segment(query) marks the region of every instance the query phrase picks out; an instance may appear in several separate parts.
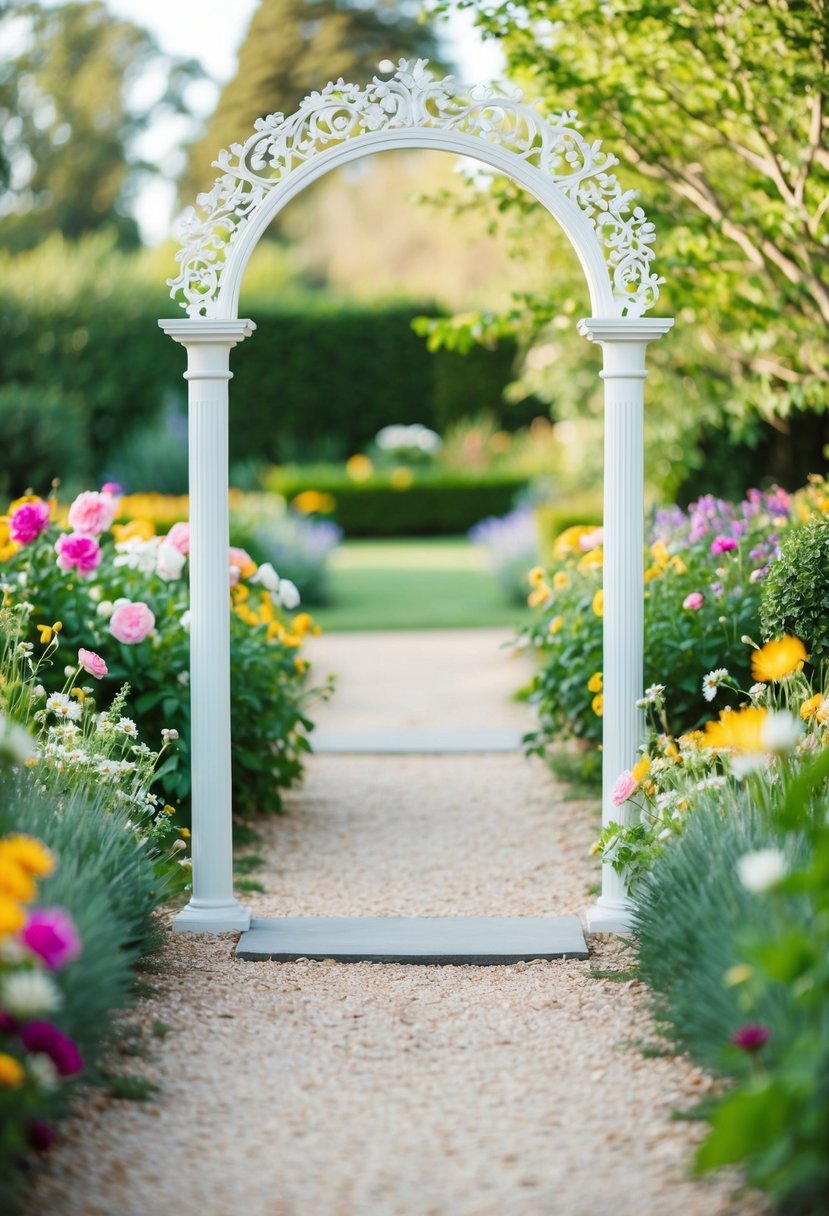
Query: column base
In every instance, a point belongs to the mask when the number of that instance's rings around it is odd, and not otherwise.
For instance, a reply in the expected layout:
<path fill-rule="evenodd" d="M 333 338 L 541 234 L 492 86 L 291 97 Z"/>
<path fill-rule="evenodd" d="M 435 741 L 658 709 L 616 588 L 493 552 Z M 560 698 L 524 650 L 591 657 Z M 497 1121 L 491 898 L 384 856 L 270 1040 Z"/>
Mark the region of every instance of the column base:
<path fill-rule="evenodd" d="M 588 933 L 599 933 L 630 934 L 632 930 L 632 923 L 634 908 L 631 903 L 620 903 L 613 901 L 604 902 L 600 896 L 595 905 L 586 910 L 586 921 Z"/>
<path fill-rule="evenodd" d="M 210 906 L 203 906 L 191 903 L 179 912 L 173 921 L 172 930 L 177 933 L 200 933 L 215 934 L 232 931 L 246 932 L 250 927 L 251 911 L 233 900 L 225 904 Z"/>

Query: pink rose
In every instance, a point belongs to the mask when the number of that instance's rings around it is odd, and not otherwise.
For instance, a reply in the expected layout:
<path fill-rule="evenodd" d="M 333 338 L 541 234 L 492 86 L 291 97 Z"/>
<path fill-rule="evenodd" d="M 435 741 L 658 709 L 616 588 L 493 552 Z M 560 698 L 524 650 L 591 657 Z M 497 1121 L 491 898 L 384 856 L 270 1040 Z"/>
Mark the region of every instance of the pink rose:
<path fill-rule="evenodd" d="M 726 552 L 735 550 L 738 544 L 734 538 L 720 535 L 712 541 L 710 548 L 711 553 L 715 555 Z"/>
<path fill-rule="evenodd" d="M 630 770 L 625 770 L 619 777 L 613 786 L 612 795 L 613 802 L 615 806 L 619 807 L 629 799 L 636 790 L 638 784 Z"/>
<path fill-rule="evenodd" d="M 683 609 L 691 611 L 698 611 L 703 605 L 704 601 L 704 597 L 702 593 L 698 591 L 693 591 L 684 600 L 682 605 Z"/>
<path fill-rule="evenodd" d="M 115 608 L 109 622 L 109 628 L 112 635 L 121 643 L 131 645 L 141 643 L 155 626 L 155 616 L 145 602 L 124 602 Z"/>
<path fill-rule="evenodd" d="M 61 535 L 55 545 L 55 550 L 58 555 L 57 565 L 66 572 L 76 569 L 79 575 L 84 578 L 89 577 L 100 564 L 102 555 L 98 542 L 93 537 L 76 533 Z"/>
<path fill-rule="evenodd" d="M 90 536 L 97 536 L 111 527 L 115 515 L 116 501 L 111 495 L 95 492 L 83 492 L 76 497 L 69 510 L 68 518 L 69 526 L 79 533 Z"/>
<path fill-rule="evenodd" d="M 178 549 L 181 554 L 188 556 L 190 549 L 190 526 L 188 522 L 179 522 L 172 526 L 164 540 Z"/>
<path fill-rule="evenodd" d="M 92 676 L 97 679 L 101 679 L 108 674 L 108 669 L 104 660 L 94 652 L 80 647 L 78 654 L 78 660 L 82 668 Z"/>
<path fill-rule="evenodd" d="M 82 951 L 81 939 L 71 917 L 63 908 L 37 908 L 30 915 L 21 935 L 21 939 L 26 947 L 33 953 L 39 956 L 48 970 L 57 970 L 80 955 Z"/>
<path fill-rule="evenodd" d="M 37 501 L 20 505 L 11 515 L 9 526 L 9 534 L 12 540 L 21 544 L 28 544 L 35 540 L 49 526 L 50 508 L 48 503 L 38 499 Z"/>

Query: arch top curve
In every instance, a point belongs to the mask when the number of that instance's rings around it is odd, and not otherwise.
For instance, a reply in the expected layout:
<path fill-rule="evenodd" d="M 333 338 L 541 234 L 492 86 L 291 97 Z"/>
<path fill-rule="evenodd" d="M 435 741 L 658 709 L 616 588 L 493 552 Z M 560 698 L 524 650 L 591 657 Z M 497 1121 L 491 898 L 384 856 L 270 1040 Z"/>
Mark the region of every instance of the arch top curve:
<path fill-rule="evenodd" d="M 654 227 L 636 201 L 636 192 L 623 190 L 612 170 L 618 159 L 581 135 L 574 110 L 545 118 L 536 106 L 525 103 L 520 93 L 502 95 L 485 86 L 462 87 L 451 76 L 434 80 L 425 60 L 401 61 L 392 76 L 362 87 L 339 80 L 308 96 L 293 115 L 272 114 L 257 120 L 250 138 L 221 152 L 214 164 L 221 172 L 210 192 L 197 196 L 197 210 L 191 207 L 182 217 L 178 276 L 168 281 L 172 296 L 193 320 L 235 314 L 242 271 L 263 230 L 286 201 L 335 165 L 384 148 L 412 146 L 461 151 L 490 164 L 530 191 L 558 220 L 583 265 L 594 306 L 601 301 L 604 315 L 640 317 L 656 302 L 662 280 L 652 271 Z"/>

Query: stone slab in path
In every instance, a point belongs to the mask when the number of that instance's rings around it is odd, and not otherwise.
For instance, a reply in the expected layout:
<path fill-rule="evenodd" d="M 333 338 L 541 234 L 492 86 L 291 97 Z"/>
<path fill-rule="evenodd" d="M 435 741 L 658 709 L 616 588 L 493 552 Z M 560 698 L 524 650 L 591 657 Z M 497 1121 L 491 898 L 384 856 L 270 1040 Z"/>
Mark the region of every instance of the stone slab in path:
<path fill-rule="evenodd" d="M 372 729 L 355 731 L 329 728 L 316 730 L 311 737 L 313 751 L 317 753 L 362 754 L 451 754 L 516 752 L 522 749 L 522 731 L 500 728 Z"/>
<path fill-rule="evenodd" d="M 287 961 L 332 959 L 341 962 L 390 962 L 424 965 L 508 965 L 521 961 L 588 958 L 588 953 L 579 919 L 572 917 L 376 917 L 342 918 L 308 917 L 252 921 L 250 930 L 242 934 L 236 949 L 237 958 L 250 961 L 265 960 Z"/>

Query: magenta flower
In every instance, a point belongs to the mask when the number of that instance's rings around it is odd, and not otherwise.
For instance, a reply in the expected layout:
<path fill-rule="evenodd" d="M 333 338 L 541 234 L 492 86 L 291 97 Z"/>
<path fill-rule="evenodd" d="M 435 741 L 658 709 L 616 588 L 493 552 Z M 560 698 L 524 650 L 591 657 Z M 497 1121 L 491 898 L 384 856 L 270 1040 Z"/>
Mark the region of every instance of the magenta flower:
<path fill-rule="evenodd" d="M 29 1145 L 34 1151 L 44 1152 L 51 1148 L 56 1138 L 55 1130 L 43 1120 L 33 1119 L 29 1124 L 27 1135 Z"/>
<path fill-rule="evenodd" d="M 81 666 L 85 671 L 96 679 L 100 679 L 108 674 L 108 667 L 104 660 L 96 653 L 81 647 L 78 651 L 78 660 Z"/>
<path fill-rule="evenodd" d="M 683 609 L 690 611 L 698 611 L 703 605 L 704 601 L 704 597 L 702 593 L 698 591 L 693 591 L 684 600 L 682 605 Z"/>
<path fill-rule="evenodd" d="M 756 1053 L 770 1040 L 770 1032 L 767 1027 L 757 1024 L 746 1024 L 738 1029 L 731 1037 L 731 1042 L 739 1048 L 749 1053 Z"/>
<path fill-rule="evenodd" d="M 50 509 L 49 504 L 41 500 L 23 504 L 17 507 L 11 515 L 9 525 L 9 534 L 12 540 L 21 544 L 28 544 L 37 539 L 48 526 L 50 518 Z"/>
<path fill-rule="evenodd" d="M 93 537 L 75 532 L 61 535 L 55 545 L 55 550 L 58 555 L 57 565 L 63 570 L 67 572 L 75 569 L 81 578 L 89 578 L 100 563 L 102 556 L 99 544 Z"/>
<path fill-rule="evenodd" d="M 33 1021 L 26 1024 L 20 1032 L 20 1039 L 25 1049 L 32 1054 L 38 1053 L 48 1055 L 60 1077 L 68 1077 L 80 1073 L 84 1068 L 83 1060 L 75 1043 L 51 1023 L 40 1021 Z"/>
<path fill-rule="evenodd" d="M 633 775 L 629 770 L 625 770 L 618 778 L 613 787 L 612 796 L 614 805 L 618 807 L 628 800 L 637 789 L 637 782 Z"/>
<path fill-rule="evenodd" d="M 183 555 L 188 556 L 190 549 L 190 526 L 188 522 L 180 522 L 173 525 L 164 540 L 179 550 Z"/>
<path fill-rule="evenodd" d="M 75 532 L 88 536 L 97 536 L 111 527 L 117 503 L 109 493 L 83 492 L 76 497 L 69 510 L 68 519 L 69 525 Z"/>
<path fill-rule="evenodd" d="M 57 970 L 80 955 L 82 951 L 81 940 L 71 917 L 63 908 L 38 908 L 31 913 L 26 924 L 21 933 L 21 941 L 31 952 L 39 956 L 48 970 L 53 971 Z"/>
<path fill-rule="evenodd" d="M 735 550 L 737 547 L 737 541 L 732 537 L 721 535 L 715 538 L 711 543 L 710 550 L 713 555 Z"/>
<path fill-rule="evenodd" d="M 119 482 L 107 482 L 102 486 L 101 491 L 102 494 L 114 498 L 120 498 L 124 491 L 124 487 Z"/>
<path fill-rule="evenodd" d="M 155 616 L 146 603 L 140 601 L 121 604 L 117 606 L 110 617 L 109 626 L 110 632 L 119 642 L 129 645 L 138 644 L 144 640 L 155 626 Z"/>

